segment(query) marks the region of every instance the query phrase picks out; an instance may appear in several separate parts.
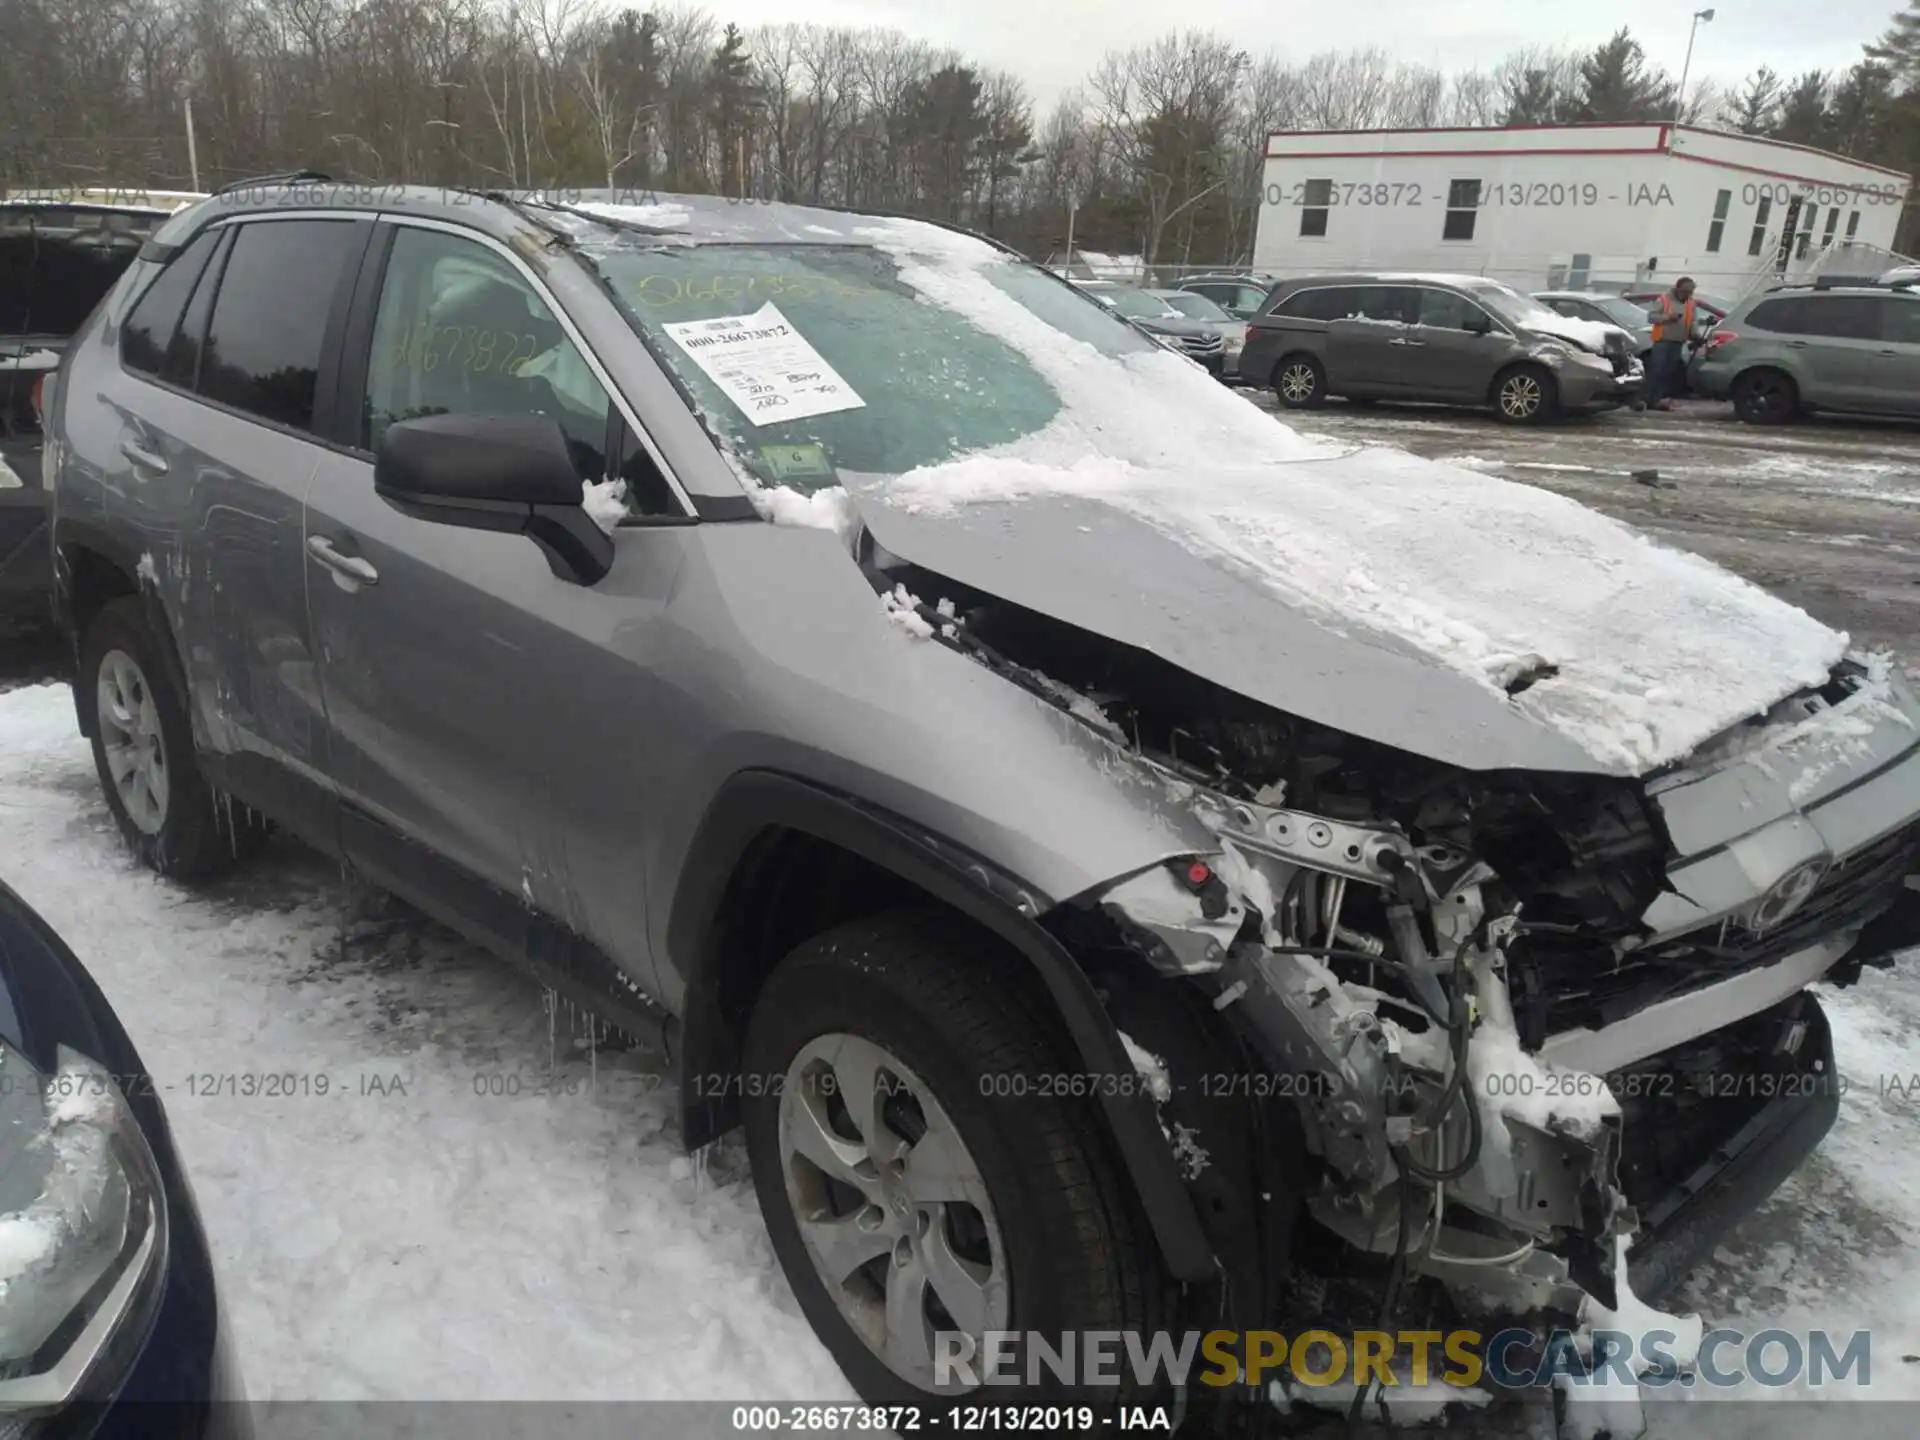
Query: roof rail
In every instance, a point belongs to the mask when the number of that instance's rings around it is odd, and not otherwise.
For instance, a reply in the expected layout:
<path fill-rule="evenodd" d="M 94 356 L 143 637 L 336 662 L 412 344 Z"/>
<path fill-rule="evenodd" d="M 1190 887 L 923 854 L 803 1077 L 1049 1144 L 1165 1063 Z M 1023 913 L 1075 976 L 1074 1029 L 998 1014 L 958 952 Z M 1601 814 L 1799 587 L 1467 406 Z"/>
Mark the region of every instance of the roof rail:
<path fill-rule="evenodd" d="M 268 173 L 232 182 L 211 192 L 214 196 L 223 195 L 241 189 L 300 183 L 330 183 L 333 178 L 329 174 L 313 169 L 294 170 Z"/>

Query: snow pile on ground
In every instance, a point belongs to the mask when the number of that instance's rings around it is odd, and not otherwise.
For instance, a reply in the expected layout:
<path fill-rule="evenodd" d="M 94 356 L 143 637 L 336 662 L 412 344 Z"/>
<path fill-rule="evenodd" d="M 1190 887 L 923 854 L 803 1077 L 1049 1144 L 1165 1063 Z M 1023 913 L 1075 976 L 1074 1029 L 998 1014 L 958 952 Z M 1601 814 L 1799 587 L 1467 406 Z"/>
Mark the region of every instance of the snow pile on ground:
<path fill-rule="evenodd" d="M 1637 773 L 1663 764 L 1798 689 L 1821 682 L 1846 650 L 1847 637 L 1697 555 L 1663 547 L 1616 521 L 1543 489 L 1375 447 L 1345 453 L 1279 425 L 1181 358 L 1156 349 L 1105 362 L 1013 299 L 991 277 L 1009 259 L 980 241 L 909 221 L 860 226 L 854 233 L 895 257 L 905 284 L 1019 350 L 1063 399 L 1062 414 L 1044 430 L 1010 445 L 855 488 L 874 501 L 928 517 L 1061 495 L 1103 504 L 1152 526 L 1330 628 L 1368 632 L 1417 649 L 1502 696 L 1511 679 L 1543 662 L 1558 669 L 1512 702 L 1573 738 L 1609 768 Z"/>
<path fill-rule="evenodd" d="M 673 1130 L 678 1095 L 655 1057 L 594 1051 L 587 1025 L 512 969 L 387 900 L 342 886 L 338 871 L 282 840 L 230 881 L 199 895 L 134 866 L 110 822 L 64 685 L 0 693 L 0 874 L 67 939 L 114 1005 L 155 1078 L 205 1217 L 246 1382 L 255 1399 L 615 1400 L 619 1399 L 852 1400 L 851 1391 L 801 1315 L 775 1265 L 738 1147 L 724 1144 L 705 1165 L 688 1161 Z M 236 1094 L 245 1075 L 282 1077 L 283 1097 Z"/>

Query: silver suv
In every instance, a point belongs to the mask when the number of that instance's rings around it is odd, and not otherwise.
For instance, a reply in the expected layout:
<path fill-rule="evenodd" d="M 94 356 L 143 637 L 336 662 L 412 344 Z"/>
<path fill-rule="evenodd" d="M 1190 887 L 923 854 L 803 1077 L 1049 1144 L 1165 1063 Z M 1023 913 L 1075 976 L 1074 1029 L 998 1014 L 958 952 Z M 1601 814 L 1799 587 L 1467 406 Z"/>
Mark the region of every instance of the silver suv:
<path fill-rule="evenodd" d="M 1661 1297 L 1819 1141 L 1837 1111 L 1831 1040 L 1813 993 L 1916 941 L 1920 707 L 1885 666 L 1848 658 L 1846 638 L 1728 573 L 1545 491 L 1379 449 L 1345 450 L 1295 435 L 1068 284 L 987 241 L 929 223 L 696 197 L 524 199 L 294 181 L 220 195 L 170 220 L 68 348 L 48 409 L 57 582 L 78 665 L 75 701 L 113 818 L 140 857 L 182 880 L 230 867 L 280 825 L 669 1053 L 689 1147 L 740 1126 L 773 1244 L 803 1310 L 864 1398 L 905 1405 L 1073 1394 L 1107 1406 L 1153 1387 L 1067 1384 L 1037 1351 L 1013 1388 L 983 1390 L 976 1362 L 985 1331 L 1039 1333 L 1055 1355 L 1085 1332 L 1269 1327 L 1312 1274 L 1370 1274 L 1369 1252 L 1514 1313 Z M 1341 1285 L 1356 1313 L 1320 1322 L 1375 1327 L 1379 1296 Z M 1696 1075 L 1754 1077 L 1692 1104 Z M 1262 1404 L 1250 1388 L 1207 1394 L 1206 1405 Z"/>
<path fill-rule="evenodd" d="M 1693 389 L 1715 398 L 1731 398 L 1738 418 L 1750 423 L 1778 424 L 1814 410 L 1920 417 L 1920 286 L 1906 283 L 1885 287 L 1777 288 L 1735 306 L 1694 355 L 1688 372 Z"/>
<path fill-rule="evenodd" d="M 1522 424 L 1542 422 L 1565 412 L 1616 407 L 1639 399 L 1644 376 L 1627 333 L 1616 326 L 1567 317 L 1507 285 L 1481 277 L 1431 274 L 1318 275 L 1279 283 L 1249 325 L 1239 367 L 1243 383 L 1270 386 L 1287 409 L 1316 408 L 1330 395 L 1365 401 L 1396 400 L 1490 406 L 1501 421 Z"/>

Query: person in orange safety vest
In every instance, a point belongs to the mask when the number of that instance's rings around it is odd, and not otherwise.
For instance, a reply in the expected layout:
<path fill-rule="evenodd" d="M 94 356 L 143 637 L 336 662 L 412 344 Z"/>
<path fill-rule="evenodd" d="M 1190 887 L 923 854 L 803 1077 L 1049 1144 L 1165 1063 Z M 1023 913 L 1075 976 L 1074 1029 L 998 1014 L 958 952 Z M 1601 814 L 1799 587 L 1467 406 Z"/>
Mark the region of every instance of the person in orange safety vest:
<path fill-rule="evenodd" d="M 1693 336 L 1696 317 L 1693 279 L 1684 276 L 1676 280 L 1671 290 L 1660 297 L 1657 307 L 1648 313 L 1653 322 L 1652 345 L 1647 374 L 1648 404 L 1651 409 L 1666 411 L 1672 410 L 1671 396 L 1682 388 L 1685 363 L 1685 346 Z"/>

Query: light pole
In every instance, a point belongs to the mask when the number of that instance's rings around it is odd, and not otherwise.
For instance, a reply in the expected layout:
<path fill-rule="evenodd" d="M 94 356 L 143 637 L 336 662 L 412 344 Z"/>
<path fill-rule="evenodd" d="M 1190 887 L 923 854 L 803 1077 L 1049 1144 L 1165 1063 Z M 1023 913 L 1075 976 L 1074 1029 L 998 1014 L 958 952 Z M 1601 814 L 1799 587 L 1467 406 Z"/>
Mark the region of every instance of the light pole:
<path fill-rule="evenodd" d="M 1709 23 L 1714 19 L 1714 8 L 1706 8 L 1693 13 L 1685 59 L 1676 98 L 1676 111 L 1675 120 L 1677 124 L 1684 118 L 1686 85 L 1690 69 L 1691 57 L 1698 28 L 1701 23 Z"/>
<path fill-rule="evenodd" d="M 186 139 L 190 171 L 190 184 L 193 192 L 199 193 L 200 185 L 191 91 L 189 87 L 184 89 L 183 102 Z"/>

